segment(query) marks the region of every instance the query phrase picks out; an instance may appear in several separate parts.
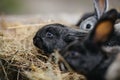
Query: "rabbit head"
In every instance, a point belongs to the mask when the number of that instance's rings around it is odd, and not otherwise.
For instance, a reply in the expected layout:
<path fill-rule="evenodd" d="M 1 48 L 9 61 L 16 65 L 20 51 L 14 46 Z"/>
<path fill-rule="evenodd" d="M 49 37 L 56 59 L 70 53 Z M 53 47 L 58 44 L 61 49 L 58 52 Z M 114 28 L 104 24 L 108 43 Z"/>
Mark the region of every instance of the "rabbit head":
<path fill-rule="evenodd" d="M 87 13 L 83 15 L 83 16 L 76 25 L 77 26 L 81 27 L 79 28 L 83 30 L 90 31 L 92 28 L 93 30 L 93 26 L 94 27 L 96 23 L 105 12 L 106 14 L 106 12 L 108 9 L 108 0 L 93 0 L 94 7 L 95 11 L 92 13 Z"/>
<path fill-rule="evenodd" d="M 94 27 L 96 23 L 102 16 L 103 15 L 106 13 L 107 13 L 108 9 L 108 4 L 109 4 L 108 0 L 93 0 L 95 11 L 94 13 L 87 13 L 84 15 L 83 16 L 77 24 L 76 26 L 79 26 L 81 31 L 82 30 L 88 31 L 89 34 L 89 30 L 90 32 Z M 120 34 L 118 30 L 117 29 L 114 33 L 114 34 L 110 40 L 105 42 L 104 45 L 105 46 L 111 46 L 109 47 L 113 46 L 111 47 L 118 45 L 120 45 L 120 35 L 118 34 Z M 118 13 L 117 18 L 118 19 L 120 19 L 120 13 Z"/>
<path fill-rule="evenodd" d="M 82 39 L 82 37 L 86 35 L 86 34 L 76 29 L 68 28 L 68 27 L 61 24 L 50 24 L 43 27 L 43 28 L 38 30 L 38 31 L 34 37 L 33 40 L 33 44 L 37 47 L 42 50 L 46 53 L 50 54 L 51 53 L 55 50 L 61 50 L 65 48 L 65 46 L 77 39 Z"/>
<path fill-rule="evenodd" d="M 113 10 L 108 11 L 108 12 L 99 19 L 92 31 L 91 31 L 89 36 L 82 42 L 78 41 L 80 40 L 75 41 L 66 47 L 61 53 L 61 54 L 65 59 L 71 67 L 72 68 L 77 72 L 82 74 L 86 76 L 87 76 L 87 78 L 93 77 L 92 79 L 87 79 L 90 80 L 103 80 L 100 77 L 100 72 L 102 75 L 106 72 L 104 72 L 106 68 L 105 65 L 101 65 L 105 62 L 104 61 L 108 59 L 108 58 L 105 51 L 103 49 L 102 51 L 102 46 L 104 43 L 105 42 L 110 39 L 114 32 L 114 26 L 117 14 L 117 11 L 113 9 Z M 97 79 L 95 77 L 98 77 L 98 78 Z M 98 79 L 99 77 L 101 79 L 99 79 Z"/>

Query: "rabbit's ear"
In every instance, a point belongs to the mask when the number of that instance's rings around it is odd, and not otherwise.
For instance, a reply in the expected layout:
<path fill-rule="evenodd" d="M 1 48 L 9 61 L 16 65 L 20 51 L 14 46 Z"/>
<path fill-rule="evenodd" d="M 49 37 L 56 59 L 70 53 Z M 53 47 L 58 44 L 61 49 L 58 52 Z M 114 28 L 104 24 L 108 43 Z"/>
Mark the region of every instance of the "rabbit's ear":
<path fill-rule="evenodd" d="M 93 0 L 94 4 L 95 12 L 97 13 L 95 13 L 98 19 L 108 10 L 108 0 Z"/>
<path fill-rule="evenodd" d="M 114 26 L 115 22 L 117 19 L 117 14 L 118 14 L 116 10 L 114 9 L 113 9 L 109 11 L 100 18 L 100 21 L 99 19 L 91 33 L 90 34 L 89 39 L 90 39 L 95 43 L 103 43 L 109 40 L 109 39 L 112 35 L 114 31 Z"/>

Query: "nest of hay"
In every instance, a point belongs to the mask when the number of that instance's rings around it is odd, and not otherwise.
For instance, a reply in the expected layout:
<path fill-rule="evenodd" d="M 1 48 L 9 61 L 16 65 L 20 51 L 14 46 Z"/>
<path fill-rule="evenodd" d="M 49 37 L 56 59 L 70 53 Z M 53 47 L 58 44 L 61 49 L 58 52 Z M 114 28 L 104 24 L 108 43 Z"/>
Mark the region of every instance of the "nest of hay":
<path fill-rule="evenodd" d="M 61 72 L 58 66 L 59 65 L 55 63 L 50 61 L 49 60 L 46 56 L 42 55 L 42 52 L 38 52 L 38 51 L 34 46 L 32 42 L 33 37 L 37 30 L 43 26 L 44 25 L 49 24 L 47 23 L 40 23 L 36 25 L 37 24 L 30 24 L 26 25 L 22 23 L 19 22 L 15 23 L 9 23 L 4 20 L 1 20 L 0 23 L 0 59 L 0 80 L 85 80 L 85 78 L 83 76 L 73 72 L 69 72 L 63 73 Z"/>

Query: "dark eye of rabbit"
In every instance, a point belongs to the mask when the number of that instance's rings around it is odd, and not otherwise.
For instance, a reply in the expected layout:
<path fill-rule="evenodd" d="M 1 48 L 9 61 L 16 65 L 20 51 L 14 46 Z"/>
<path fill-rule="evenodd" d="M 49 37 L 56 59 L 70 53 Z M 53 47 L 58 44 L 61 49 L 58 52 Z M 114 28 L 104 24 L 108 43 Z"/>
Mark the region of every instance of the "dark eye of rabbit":
<path fill-rule="evenodd" d="M 91 24 L 87 24 L 86 27 L 86 29 L 90 29 L 92 25 Z"/>
<path fill-rule="evenodd" d="M 95 24 L 89 23 L 87 25 L 86 23 L 83 27 L 83 30 L 92 30 L 94 25 Z"/>
<path fill-rule="evenodd" d="M 52 33 L 48 32 L 46 34 L 47 39 L 48 38 L 53 38 L 54 36 Z"/>
<path fill-rule="evenodd" d="M 81 23 L 80 28 L 80 29 L 88 31 L 93 29 L 94 26 L 96 22 L 96 19 L 93 17 L 91 17 L 87 19 Z"/>

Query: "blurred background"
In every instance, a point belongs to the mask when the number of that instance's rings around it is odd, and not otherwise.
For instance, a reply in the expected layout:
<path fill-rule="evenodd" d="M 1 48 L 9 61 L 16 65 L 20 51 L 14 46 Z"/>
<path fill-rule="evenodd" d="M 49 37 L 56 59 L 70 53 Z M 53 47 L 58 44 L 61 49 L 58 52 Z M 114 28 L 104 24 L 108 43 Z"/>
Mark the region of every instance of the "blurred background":
<path fill-rule="evenodd" d="M 62 13 L 75 13 L 88 12 L 93 11 L 93 5 L 92 1 L 94 0 L 0 0 L 0 13 L 11 14 L 44 14 L 49 13 L 53 14 L 53 13 L 57 14 Z M 119 9 L 120 7 L 120 0 L 109 0 L 110 6 L 110 8 L 115 8 Z"/>
<path fill-rule="evenodd" d="M 0 0 L 0 14 L 11 15 L 41 15 L 45 17 L 43 18 L 48 18 L 46 17 L 53 18 L 59 18 L 57 17 L 67 20 L 69 22 L 73 22 L 79 19 L 81 15 L 87 12 L 91 12 L 94 11 L 93 3 L 92 1 L 94 0 Z M 110 3 L 109 7 L 111 8 L 115 8 L 119 10 L 120 10 L 120 0 L 109 0 L 109 5 Z M 69 20 L 72 19 L 74 20 Z"/>

